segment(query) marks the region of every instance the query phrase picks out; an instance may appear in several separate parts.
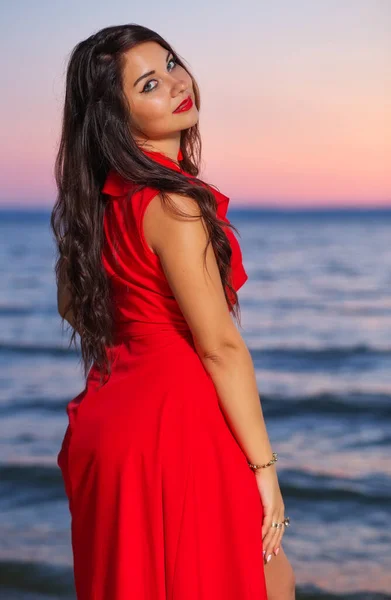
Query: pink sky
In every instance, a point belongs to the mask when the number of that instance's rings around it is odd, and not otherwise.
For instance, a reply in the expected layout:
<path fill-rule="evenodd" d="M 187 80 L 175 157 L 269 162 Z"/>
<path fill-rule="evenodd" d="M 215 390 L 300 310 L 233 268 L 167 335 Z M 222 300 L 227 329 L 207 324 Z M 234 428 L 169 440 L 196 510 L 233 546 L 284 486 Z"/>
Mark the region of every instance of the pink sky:
<path fill-rule="evenodd" d="M 169 5 L 151 1 L 147 6 L 129 9 L 129 3 L 122 0 L 98 8 L 93 0 L 85 0 L 82 9 L 76 0 L 42 1 L 37 15 L 34 3 L 14 3 L 1 8 L 3 56 L 7 56 L 3 78 L 1 106 L 3 144 L 0 149 L 0 206 L 51 206 L 55 198 L 53 164 L 59 136 L 65 69 L 68 54 L 77 42 L 104 26 L 128 22 L 140 23 L 160 32 L 186 61 L 199 83 L 202 99 L 200 126 L 203 143 L 202 177 L 215 185 L 231 198 L 232 205 L 253 204 L 281 206 L 391 206 L 391 78 L 388 66 L 391 58 L 391 2 L 370 0 L 314 2 L 309 0 L 262 2 L 249 0 L 232 7 L 221 1 L 221 10 L 211 10 L 209 1 L 203 0 L 196 6 L 186 4 L 172 12 Z"/>

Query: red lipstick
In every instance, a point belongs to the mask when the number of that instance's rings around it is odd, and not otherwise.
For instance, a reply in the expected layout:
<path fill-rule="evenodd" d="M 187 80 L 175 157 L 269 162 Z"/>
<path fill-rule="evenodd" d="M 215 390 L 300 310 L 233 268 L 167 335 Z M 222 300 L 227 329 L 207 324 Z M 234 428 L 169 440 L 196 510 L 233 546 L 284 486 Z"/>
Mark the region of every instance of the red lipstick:
<path fill-rule="evenodd" d="M 172 112 L 176 113 L 183 112 L 188 110 L 193 107 L 193 102 L 190 95 L 178 105 L 178 107 Z"/>

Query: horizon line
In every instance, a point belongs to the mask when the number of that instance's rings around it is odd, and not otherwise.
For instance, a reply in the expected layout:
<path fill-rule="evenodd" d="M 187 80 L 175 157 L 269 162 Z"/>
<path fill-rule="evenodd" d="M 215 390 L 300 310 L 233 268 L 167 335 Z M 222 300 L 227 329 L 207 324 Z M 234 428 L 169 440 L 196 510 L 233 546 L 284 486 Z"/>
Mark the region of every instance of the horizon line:
<path fill-rule="evenodd" d="M 252 204 L 240 204 L 230 203 L 229 208 L 230 211 L 238 211 L 257 212 L 261 211 L 268 212 L 303 212 L 307 211 L 314 212 L 349 212 L 353 211 L 358 212 L 391 212 L 391 201 L 389 205 L 365 205 L 361 204 L 357 205 L 331 205 L 290 205 Z M 0 213 L 52 213 L 53 207 L 45 205 L 0 205 Z"/>

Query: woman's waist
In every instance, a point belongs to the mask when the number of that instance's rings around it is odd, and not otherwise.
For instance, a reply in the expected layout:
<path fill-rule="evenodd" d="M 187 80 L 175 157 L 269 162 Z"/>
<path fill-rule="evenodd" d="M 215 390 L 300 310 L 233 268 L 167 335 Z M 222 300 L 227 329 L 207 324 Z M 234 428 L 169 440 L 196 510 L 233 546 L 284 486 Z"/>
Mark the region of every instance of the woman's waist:
<path fill-rule="evenodd" d="M 129 320 L 127 321 L 115 322 L 113 330 L 113 340 L 115 345 L 130 339 L 142 337 L 151 337 L 151 343 L 153 343 L 153 338 L 169 336 L 176 336 L 180 337 L 187 336 L 191 336 L 191 331 L 186 321 L 171 322 L 167 321 L 162 322 Z"/>
<path fill-rule="evenodd" d="M 114 379 L 132 374 L 148 378 L 149 375 L 154 376 L 158 373 L 169 372 L 171 368 L 189 367 L 194 360 L 199 361 L 192 334 L 188 326 L 185 327 L 166 323 L 149 323 L 133 322 L 116 332 L 113 345 L 106 348 L 111 367 L 111 371 Z M 96 380 L 100 379 L 100 370 L 94 362 L 88 377 L 89 384 Z"/>

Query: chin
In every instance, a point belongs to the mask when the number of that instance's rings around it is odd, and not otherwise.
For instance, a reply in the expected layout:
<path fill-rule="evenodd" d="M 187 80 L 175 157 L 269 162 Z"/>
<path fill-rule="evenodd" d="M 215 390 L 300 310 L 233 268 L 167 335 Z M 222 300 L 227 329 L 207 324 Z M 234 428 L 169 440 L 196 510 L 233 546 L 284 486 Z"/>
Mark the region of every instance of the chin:
<path fill-rule="evenodd" d="M 187 118 L 183 117 L 182 122 L 180 126 L 180 130 L 188 129 L 198 123 L 199 117 L 198 110 L 195 114 L 187 115 Z"/>

